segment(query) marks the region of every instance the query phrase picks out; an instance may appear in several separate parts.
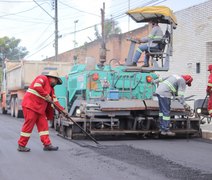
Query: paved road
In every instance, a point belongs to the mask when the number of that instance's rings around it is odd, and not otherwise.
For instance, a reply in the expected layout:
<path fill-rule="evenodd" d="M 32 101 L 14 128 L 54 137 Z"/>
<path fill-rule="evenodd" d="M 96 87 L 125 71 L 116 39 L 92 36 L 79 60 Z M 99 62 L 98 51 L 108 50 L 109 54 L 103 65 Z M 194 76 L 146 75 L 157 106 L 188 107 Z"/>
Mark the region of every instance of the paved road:
<path fill-rule="evenodd" d="M 50 133 L 53 144 L 58 145 L 61 149 L 57 152 L 46 152 L 42 150 L 42 145 L 39 139 L 38 133 L 34 130 L 28 145 L 32 150 L 30 153 L 22 153 L 17 151 L 17 144 L 23 119 L 14 119 L 7 115 L 0 115 L 0 176 L 1 180 L 70 180 L 120 180 L 171 180 L 169 179 L 191 180 L 195 179 L 200 180 L 212 180 L 212 154 L 212 146 L 211 142 L 207 140 L 203 141 L 199 139 L 167 139 L 153 140 L 151 139 L 145 140 L 100 141 L 101 145 L 99 149 L 92 141 L 69 141 L 57 136 L 53 129 Z"/>

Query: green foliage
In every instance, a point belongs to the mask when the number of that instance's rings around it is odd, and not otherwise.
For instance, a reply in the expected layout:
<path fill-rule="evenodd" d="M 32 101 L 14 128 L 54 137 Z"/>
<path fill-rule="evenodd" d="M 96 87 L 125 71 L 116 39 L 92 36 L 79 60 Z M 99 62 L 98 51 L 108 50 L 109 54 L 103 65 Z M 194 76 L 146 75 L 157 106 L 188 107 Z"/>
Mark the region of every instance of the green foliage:
<path fill-rule="evenodd" d="M 118 22 L 111 19 L 106 19 L 105 22 L 104 26 L 105 34 L 105 38 L 109 38 L 110 35 L 116 34 L 120 34 L 121 32 L 120 26 L 119 28 L 118 26 Z M 101 39 L 102 37 L 99 32 L 97 26 L 94 27 L 95 32 L 94 34 L 96 38 L 97 39 Z"/>
<path fill-rule="evenodd" d="M 28 53 L 27 49 L 25 47 L 19 46 L 19 43 L 22 41 L 19 39 L 15 39 L 14 37 L 10 38 L 6 36 L 2 38 L 0 38 L 0 48 L 1 58 L 4 59 L 6 58 L 10 60 L 18 60 L 24 58 Z"/>

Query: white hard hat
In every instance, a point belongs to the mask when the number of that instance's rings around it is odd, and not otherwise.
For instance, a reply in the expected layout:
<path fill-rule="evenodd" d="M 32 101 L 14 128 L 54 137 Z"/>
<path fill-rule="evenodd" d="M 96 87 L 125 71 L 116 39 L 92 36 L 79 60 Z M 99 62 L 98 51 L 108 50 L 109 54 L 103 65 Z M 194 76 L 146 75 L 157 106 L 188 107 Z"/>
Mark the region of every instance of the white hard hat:
<path fill-rule="evenodd" d="M 56 71 L 49 71 L 48 75 L 47 73 L 46 76 L 50 77 L 55 78 L 58 80 L 57 84 L 60 85 L 62 84 L 62 80 L 61 79 L 59 76 L 58 72 Z"/>

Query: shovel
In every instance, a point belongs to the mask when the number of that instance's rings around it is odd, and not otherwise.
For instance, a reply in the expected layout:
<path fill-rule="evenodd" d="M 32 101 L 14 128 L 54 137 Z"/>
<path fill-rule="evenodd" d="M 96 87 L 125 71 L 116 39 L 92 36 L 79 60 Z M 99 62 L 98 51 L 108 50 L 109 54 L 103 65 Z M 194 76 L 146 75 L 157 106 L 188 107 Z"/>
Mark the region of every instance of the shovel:
<path fill-rule="evenodd" d="M 81 129 L 84 134 L 88 137 L 94 142 L 98 145 L 100 145 L 98 141 L 92 136 L 88 133 L 76 122 L 67 114 L 69 113 L 66 113 L 59 108 L 54 102 L 49 102 L 54 105 L 54 106 L 57 110 L 59 112 L 66 118 L 70 121 L 74 123 L 77 127 Z"/>

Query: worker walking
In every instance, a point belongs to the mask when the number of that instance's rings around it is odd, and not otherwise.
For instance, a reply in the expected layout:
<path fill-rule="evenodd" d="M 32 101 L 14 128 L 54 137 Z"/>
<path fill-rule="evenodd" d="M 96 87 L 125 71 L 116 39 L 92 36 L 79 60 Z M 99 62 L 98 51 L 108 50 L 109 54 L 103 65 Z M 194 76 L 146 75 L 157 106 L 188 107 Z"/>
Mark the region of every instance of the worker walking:
<path fill-rule="evenodd" d="M 156 90 L 156 94 L 158 98 L 159 106 L 159 112 L 160 126 L 160 130 L 162 135 L 174 136 L 176 134 L 175 133 L 170 131 L 170 117 L 171 103 L 171 99 L 172 95 L 173 97 L 177 96 L 178 101 L 183 105 L 186 110 L 190 110 L 190 106 L 189 105 L 185 103 L 184 94 L 186 89 L 186 85 L 191 86 L 193 79 L 190 75 L 172 75 L 165 78 L 159 79 L 160 83 L 157 89 Z"/>
<path fill-rule="evenodd" d="M 206 91 L 208 96 L 209 96 L 208 103 L 208 112 L 211 117 L 212 117 L 212 64 L 208 66 L 208 70 L 210 73 L 208 77 L 208 82 Z"/>
<path fill-rule="evenodd" d="M 30 150 L 30 148 L 26 147 L 26 146 L 28 142 L 34 126 L 36 124 L 40 138 L 40 139 L 44 146 L 43 150 L 46 151 L 57 151 L 58 147 L 53 146 L 49 137 L 48 122 L 47 120 L 53 120 L 54 110 L 52 106 L 52 102 L 56 104 L 61 110 L 65 112 L 64 108 L 60 105 L 55 95 L 54 90 L 54 86 L 62 84 L 62 80 L 59 77 L 58 73 L 55 71 L 51 71 L 46 75 L 40 75 L 36 77 L 29 87 L 25 95 L 22 103 L 22 107 L 25 120 L 22 127 L 20 138 L 18 141 L 18 151 L 25 152 L 31 151 Z"/>

